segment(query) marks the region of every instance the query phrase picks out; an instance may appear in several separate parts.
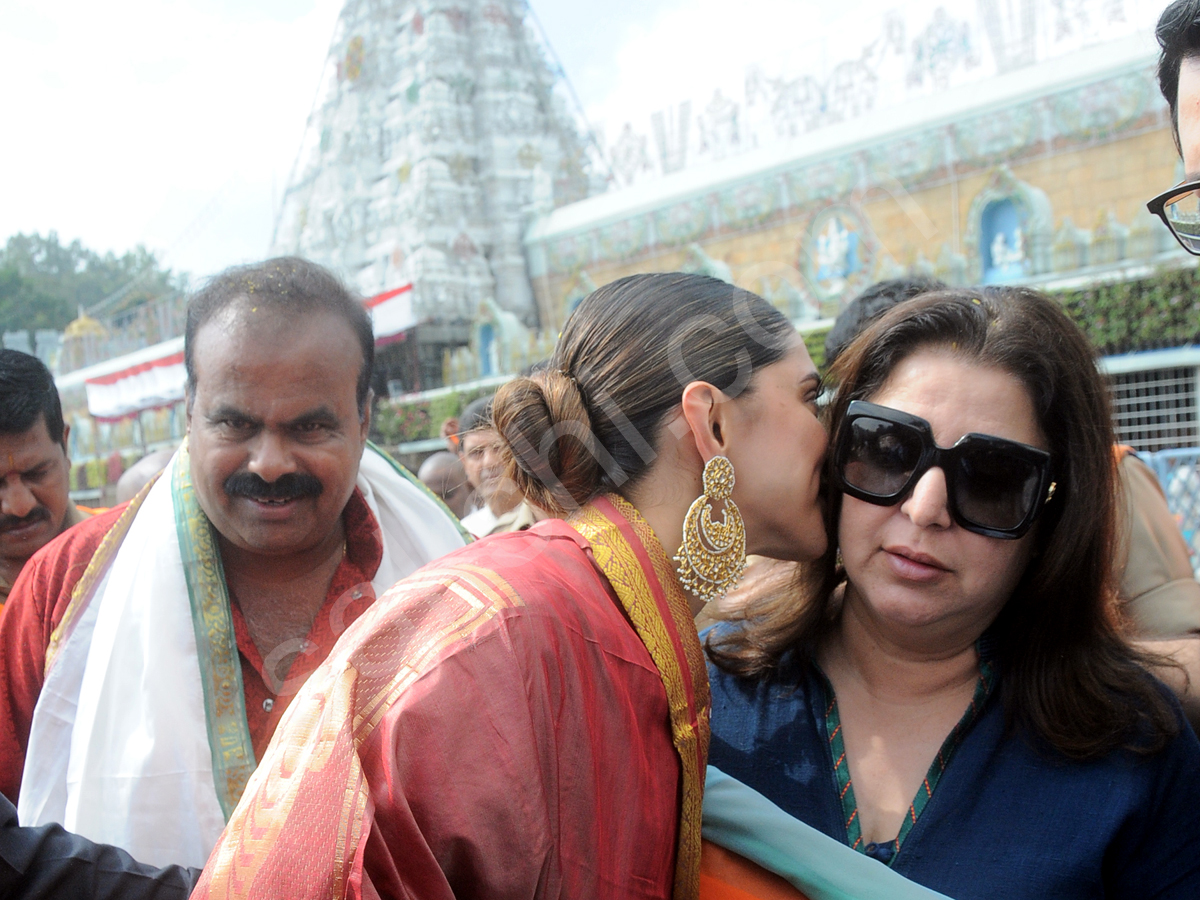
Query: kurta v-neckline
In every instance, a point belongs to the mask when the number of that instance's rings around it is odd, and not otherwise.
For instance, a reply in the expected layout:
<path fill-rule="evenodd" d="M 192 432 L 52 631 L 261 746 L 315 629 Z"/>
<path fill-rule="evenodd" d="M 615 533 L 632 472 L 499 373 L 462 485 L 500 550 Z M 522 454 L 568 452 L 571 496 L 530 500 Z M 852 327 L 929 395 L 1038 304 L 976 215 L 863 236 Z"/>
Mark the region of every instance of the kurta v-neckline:
<path fill-rule="evenodd" d="M 834 786 L 840 801 L 848 846 L 891 866 L 905 839 L 932 797 L 937 785 L 966 734 L 979 717 L 996 683 L 994 664 L 981 657 L 980 672 L 971 701 L 963 715 L 943 741 L 912 801 L 896 838 L 883 842 L 864 842 L 853 785 L 845 748 L 836 696 L 832 684 L 822 671 L 814 665 L 825 696 L 824 722 L 834 777 Z"/>

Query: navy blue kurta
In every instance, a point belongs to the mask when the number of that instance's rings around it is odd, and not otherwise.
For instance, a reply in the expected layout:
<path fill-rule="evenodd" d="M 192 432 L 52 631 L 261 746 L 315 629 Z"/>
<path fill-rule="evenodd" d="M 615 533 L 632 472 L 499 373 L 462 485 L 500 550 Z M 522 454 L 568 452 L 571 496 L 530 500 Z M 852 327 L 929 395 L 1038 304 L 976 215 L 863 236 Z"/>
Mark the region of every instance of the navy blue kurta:
<path fill-rule="evenodd" d="M 1120 750 L 1086 763 L 1072 762 L 1019 733 L 1006 736 L 1000 692 L 994 689 L 965 727 L 930 797 L 896 851 L 891 844 L 861 847 L 906 877 L 957 900 L 1101 900 L 1200 899 L 1200 741 L 1181 718 L 1181 733 L 1160 753 L 1147 757 Z M 779 676 L 768 682 L 737 678 L 709 665 L 713 701 L 710 764 L 763 794 L 788 813 L 837 840 L 848 843 L 847 821 L 826 726 L 831 700 L 829 684 L 814 666 L 802 664 L 794 653 L 785 657 Z"/>

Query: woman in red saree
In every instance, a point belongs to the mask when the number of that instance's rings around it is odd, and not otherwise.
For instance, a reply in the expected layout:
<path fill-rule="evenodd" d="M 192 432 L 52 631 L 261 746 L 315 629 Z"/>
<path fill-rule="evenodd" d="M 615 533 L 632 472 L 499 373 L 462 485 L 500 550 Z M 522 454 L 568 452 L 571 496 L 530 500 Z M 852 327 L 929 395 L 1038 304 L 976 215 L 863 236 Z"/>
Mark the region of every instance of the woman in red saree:
<path fill-rule="evenodd" d="M 348 630 L 290 707 L 207 866 L 196 897 L 613 898 L 696 898 L 699 888 L 701 803 L 709 733 L 709 689 L 693 618 L 703 602 L 737 580 L 746 552 L 799 560 L 820 556 L 826 543 L 817 493 L 826 437 L 814 414 L 820 381 L 804 346 L 785 318 L 759 297 L 711 278 L 673 274 L 626 277 L 591 294 L 571 316 L 547 369 L 506 385 L 496 397 L 492 418 L 511 455 L 510 475 L 530 501 L 557 516 L 527 531 L 488 538 L 446 557 L 399 583 Z"/>

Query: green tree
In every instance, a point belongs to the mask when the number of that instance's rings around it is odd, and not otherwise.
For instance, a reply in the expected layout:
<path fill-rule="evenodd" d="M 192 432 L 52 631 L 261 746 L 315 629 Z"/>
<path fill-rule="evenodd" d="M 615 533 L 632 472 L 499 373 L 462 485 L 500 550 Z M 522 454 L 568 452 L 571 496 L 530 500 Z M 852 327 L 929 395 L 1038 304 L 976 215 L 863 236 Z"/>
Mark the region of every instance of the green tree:
<path fill-rule="evenodd" d="M 153 253 L 141 245 L 119 257 L 111 252 L 101 255 L 83 246 L 79 240 L 63 245 L 56 232 L 51 231 L 44 237 L 39 234 L 17 234 L 10 237 L 0 253 L 0 331 L 45 328 L 61 330 L 84 309 L 96 317 L 111 317 L 141 304 L 184 288 L 187 280 L 162 267 Z"/>

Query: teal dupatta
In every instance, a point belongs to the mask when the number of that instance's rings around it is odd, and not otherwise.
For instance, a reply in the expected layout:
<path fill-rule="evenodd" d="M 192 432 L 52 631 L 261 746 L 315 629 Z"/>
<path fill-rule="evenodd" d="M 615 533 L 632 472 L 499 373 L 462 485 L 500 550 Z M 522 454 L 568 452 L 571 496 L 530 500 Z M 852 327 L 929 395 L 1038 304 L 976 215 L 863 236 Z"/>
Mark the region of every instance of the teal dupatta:
<path fill-rule="evenodd" d="M 702 832 L 704 838 L 756 863 L 782 877 L 812 900 L 950 900 L 944 896 L 904 877 L 887 866 L 826 835 L 786 813 L 760 793 L 709 765 L 706 778 Z"/>

